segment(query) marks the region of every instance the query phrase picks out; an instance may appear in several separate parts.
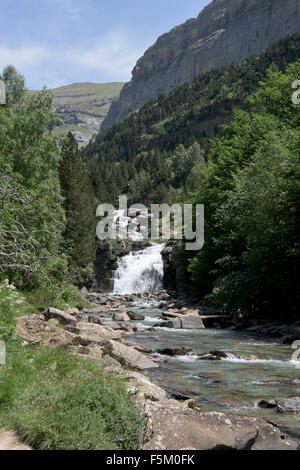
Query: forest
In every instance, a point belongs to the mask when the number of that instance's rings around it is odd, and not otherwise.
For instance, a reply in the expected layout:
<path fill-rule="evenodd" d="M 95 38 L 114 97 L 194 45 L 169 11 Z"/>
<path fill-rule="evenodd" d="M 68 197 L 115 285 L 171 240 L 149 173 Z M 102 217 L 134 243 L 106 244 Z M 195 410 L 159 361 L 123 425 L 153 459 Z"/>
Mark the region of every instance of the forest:
<path fill-rule="evenodd" d="M 192 296 L 209 299 L 223 311 L 235 315 L 255 315 L 275 317 L 298 318 L 299 306 L 297 271 L 299 267 L 299 107 L 292 102 L 293 84 L 300 76 L 300 36 L 296 34 L 279 41 L 262 54 L 248 59 L 242 64 L 204 74 L 168 95 L 146 105 L 139 111 L 96 138 L 83 153 L 97 198 L 116 203 L 116 197 L 122 192 L 127 194 L 131 203 L 140 202 L 146 204 L 184 202 L 205 205 L 205 246 L 201 251 L 191 254 L 179 249 L 177 261 L 182 283 L 186 284 Z M 198 130 L 212 121 L 219 123 L 209 136 Z"/>
<path fill-rule="evenodd" d="M 55 303 L 66 301 L 71 293 L 76 291 L 75 285 L 84 284 L 91 279 L 95 249 L 94 223 L 95 198 L 85 166 L 81 159 L 76 142 L 72 134 L 65 136 L 61 133 L 54 132 L 54 126 L 59 126 L 60 122 L 52 109 L 52 94 L 45 90 L 35 94 L 26 93 L 24 77 L 17 72 L 13 66 L 7 66 L 0 77 L 6 84 L 6 105 L 0 106 L 0 246 L 0 274 L 2 279 L 7 279 L 20 289 L 31 292 L 38 291 L 40 296 L 47 296 Z"/>
<path fill-rule="evenodd" d="M 205 247 L 199 252 L 187 253 L 180 248 L 177 261 L 182 277 L 192 296 L 211 299 L 220 309 L 234 315 L 247 314 L 296 317 L 297 313 L 297 273 L 299 258 L 299 106 L 292 102 L 292 85 L 300 76 L 300 36 L 296 34 L 280 41 L 259 56 L 249 58 L 242 64 L 207 73 L 168 95 L 146 105 L 138 112 L 97 137 L 83 153 L 82 159 L 75 140 L 71 133 L 66 136 L 53 131 L 60 122 L 53 111 L 51 93 L 45 90 L 37 94 L 26 93 L 23 77 L 10 65 L 4 70 L 1 77 L 6 84 L 7 105 L 0 108 L 0 164 L 1 172 L 0 267 L 1 279 L 7 279 L 21 289 L 51 298 L 53 302 L 65 301 L 76 292 L 76 286 L 90 285 L 96 248 L 95 231 L 95 209 L 98 202 L 115 202 L 119 193 L 127 194 L 131 203 L 192 203 L 205 204 Z M 197 130 L 213 118 L 219 123 L 210 136 Z M 222 125 L 224 115 L 232 122 Z"/>

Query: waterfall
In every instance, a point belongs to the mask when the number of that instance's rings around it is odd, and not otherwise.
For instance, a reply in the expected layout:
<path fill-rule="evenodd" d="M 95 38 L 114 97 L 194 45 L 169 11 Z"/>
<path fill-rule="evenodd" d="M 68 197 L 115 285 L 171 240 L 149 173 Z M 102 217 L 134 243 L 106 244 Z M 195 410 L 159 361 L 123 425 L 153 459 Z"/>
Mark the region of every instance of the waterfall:
<path fill-rule="evenodd" d="M 162 290 L 163 267 L 163 263 L 161 253 L 165 245 L 163 244 L 152 244 L 151 246 L 143 250 L 132 252 L 126 256 L 118 259 L 118 270 L 115 272 L 113 294 L 128 294 L 148 292 L 156 292 Z"/>

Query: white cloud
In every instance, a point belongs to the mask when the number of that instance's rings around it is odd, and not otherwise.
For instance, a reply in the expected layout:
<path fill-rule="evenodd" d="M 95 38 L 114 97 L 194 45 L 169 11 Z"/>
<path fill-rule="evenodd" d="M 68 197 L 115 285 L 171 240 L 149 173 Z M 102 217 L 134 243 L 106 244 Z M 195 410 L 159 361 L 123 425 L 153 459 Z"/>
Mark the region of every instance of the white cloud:
<path fill-rule="evenodd" d="M 58 49 L 41 46 L 29 45 L 17 47 L 10 47 L 0 44 L 0 72 L 7 64 L 13 64 L 25 77 L 29 87 L 40 88 L 44 85 L 51 88 L 78 81 L 126 81 L 130 79 L 131 72 L 138 58 L 142 55 L 146 46 L 135 44 L 125 32 L 116 31 L 94 40 L 92 45 L 66 47 L 65 45 Z"/>
<path fill-rule="evenodd" d="M 0 45 L 0 69 L 9 64 L 13 64 L 16 68 L 21 69 L 27 68 L 31 66 L 35 66 L 40 64 L 43 59 L 45 55 L 45 49 L 34 46 L 24 46 L 17 48 L 11 48 L 5 45 Z"/>
<path fill-rule="evenodd" d="M 97 42 L 96 40 L 95 46 L 87 51 L 81 51 L 81 54 L 77 56 L 78 63 L 85 67 L 97 70 L 102 70 L 107 74 L 111 74 L 118 77 L 122 80 L 129 79 L 131 71 L 137 60 L 144 51 L 144 47 L 137 47 L 130 42 L 126 34 L 118 32 L 109 34 L 106 38 L 100 38 Z"/>

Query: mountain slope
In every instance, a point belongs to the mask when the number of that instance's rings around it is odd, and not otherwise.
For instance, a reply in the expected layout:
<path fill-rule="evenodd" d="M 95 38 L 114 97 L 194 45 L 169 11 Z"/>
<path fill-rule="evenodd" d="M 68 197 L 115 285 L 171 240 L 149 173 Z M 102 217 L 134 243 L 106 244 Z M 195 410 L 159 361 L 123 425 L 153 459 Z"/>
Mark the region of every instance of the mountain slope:
<path fill-rule="evenodd" d="M 230 65 L 234 62 L 239 63 L 249 56 L 260 52 L 279 39 L 289 34 L 300 31 L 300 0 L 213 0 L 199 15 L 196 19 L 191 19 L 160 37 L 155 44 L 146 51 L 143 57 L 139 59 L 132 73 L 132 80 L 124 86 L 119 99 L 113 103 L 100 129 L 105 130 L 135 111 L 152 98 L 156 98 L 161 94 L 165 94 L 184 83 L 192 81 L 195 76 L 212 69 Z"/>
<path fill-rule="evenodd" d="M 102 84 L 90 83 L 78 83 L 67 86 L 65 86 L 51 90 L 54 96 L 54 104 L 56 111 L 64 124 L 63 129 L 73 131 L 77 141 L 81 147 L 87 145 L 93 135 L 99 132 L 100 126 L 107 114 L 111 105 L 112 101 L 118 97 L 123 86 L 123 83 L 106 83 Z"/>
<path fill-rule="evenodd" d="M 229 123 L 232 118 L 233 107 L 245 109 L 249 106 L 247 97 L 256 90 L 260 81 L 264 80 L 270 67 L 284 71 L 286 65 L 295 61 L 300 57 L 300 34 L 296 33 L 278 41 L 261 54 L 252 56 L 247 59 L 241 64 L 210 71 L 196 77 L 192 83 L 180 86 L 165 96 L 161 96 L 156 100 L 151 100 L 138 111 L 115 125 L 110 129 L 98 135 L 94 141 L 90 143 L 84 151 L 84 157 L 87 161 L 97 154 L 107 161 L 117 161 L 124 160 L 133 162 L 139 153 L 157 148 L 161 151 L 172 152 L 179 144 L 183 144 L 187 147 L 196 140 L 201 141 L 203 137 L 213 135 L 223 123 Z"/>

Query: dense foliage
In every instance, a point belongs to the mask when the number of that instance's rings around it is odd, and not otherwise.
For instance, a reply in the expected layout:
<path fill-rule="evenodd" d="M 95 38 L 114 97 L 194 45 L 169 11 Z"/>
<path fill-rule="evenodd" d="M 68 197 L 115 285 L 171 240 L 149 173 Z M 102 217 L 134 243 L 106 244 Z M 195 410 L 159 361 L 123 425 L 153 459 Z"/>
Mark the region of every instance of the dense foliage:
<path fill-rule="evenodd" d="M 7 104 L 0 107 L 0 280 L 7 277 L 18 286 L 27 289 L 38 288 L 51 289 L 55 298 L 59 294 L 64 295 L 64 288 L 68 288 L 68 283 L 77 281 L 82 277 L 78 271 L 85 273 L 93 260 L 94 231 L 90 213 L 94 210 L 92 190 L 78 153 L 74 152 L 74 161 L 69 169 L 73 187 L 77 187 L 77 195 L 69 196 L 69 184 L 60 173 L 60 163 L 63 155 L 59 145 L 61 136 L 52 129 L 61 123 L 53 111 L 51 93 L 45 90 L 32 94 L 25 93 L 24 79 L 11 65 L 4 69 L 1 79 L 6 82 Z M 77 217 L 77 232 L 70 237 L 70 228 L 74 222 Z M 89 251 L 89 256 L 83 256 L 84 249 L 78 250 L 79 245 Z M 72 211 L 67 211 L 66 206 L 72 198 Z M 76 236 L 77 248 L 70 246 L 70 238 L 72 242 Z M 81 237 L 87 240 L 86 245 L 77 240 Z M 76 265 L 77 275 L 73 275 L 72 266 Z M 74 196 L 78 196 L 77 207 L 75 208 Z"/>
<path fill-rule="evenodd" d="M 250 100 L 253 112 L 235 111 L 233 123 L 224 129 L 222 136 L 212 141 L 207 164 L 199 173 L 198 189 L 189 196 L 194 203 L 205 203 L 206 222 L 205 248 L 186 261 L 192 292 L 196 295 L 204 296 L 212 292 L 210 296 L 221 309 L 234 313 L 258 313 L 273 316 L 297 317 L 299 310 L 298 284 L 299 260 L 299 194 L 300 107 L 292 103 L 292 84 L 300 75 L 300 61 L 287 67 L 286 73 L 270 71 L 267 78 Z"/>
<path fill-rule="evenodd" d="M 145 104 L 140 110 L 96 137 L 83 152 L 83 158 L 88 164 L 96 195 L 101 202 L 113 202 L 121 191 L 128 192 L 128 183 L 132 189 L 137 181 L 142 181 L 141 195 L 147 186 L 147 194 L 155 194 L 158 186 L 165 202 L 171 198 L 165 194 L 170 190 L 170 179 L 165 165 L 172 158 L 176 148 L 181 144 L 187 148 L 196 141 L 207 151 L 209 144 L 207 137 L 214 135 L 219 131 L 221 125 L 232 120 L 234 108 L 249 109 L 248 97 L 256 90 L 260 81 L 266 78 L 269 67 L 283 72 L 287 64 L 294 62 L 300 55 L 300 34 L 295 34 L 279 41 L 260 54 L 249 58 L 241 64 L 210 71 L 196 77 L 192 83 L 187 83 L 168 94 Z M 142 159 L 150 170 L 141 167 L 138 163 Z M 157 176 L 157 165 L 162 172 Z M 140 197 L 140 193 L 131 195 L 133 200 L 135 196 Z M 142 171 L 148 172 L 147 177 Z"/>
<path fill-rule="evenodd" d="M 299 305 L 297 277 L 299 262 L 299 107 L 292 103 L 292 83 L 300 78 L 300 66 L 296 59 L 300 57 L 300 35 L 296 34 L 280 41 L 258 56 L 252 57 L 241 64 L 209 72 L 196 78 L 193 83 L 184 85 L 168 95 L 148 103 L 139 111 L 96 138 L 85 151 L 83 155 L 92 171 L 94 187 L 99 198 L 105 197 L 94 184 L 97 178 L 110 173 L 110 182 L 106 187 L 112 202 L 121 191 L 128 194 L 130 202 L 157 203 L 189 202 L 205 204 L 205 247 L 199 252 L 178 252 L 178 263 L 182 277 L 182 282 L 186 282 L 192 294 L 198 298 L 210 297 L 220 309 L 237 315 L 244 314 L 296 317 Z M 221 127 L 214 136 L 215 127 L 227 121 L 232 123 Z"/>
<path fill-rule="evenodd" d="M 67 255 L 69 268 L 71 277 L 74 282 L 79 283 L 87 281 L 92 278 L 93 261 L 94 261 L 96 248 L 95 239 L 95 199 L 92 187 L 85 167 L 83 163 L 78 149 L 78 145 L 72 133 L 69 133 L 64 140 L 62 151 L 62 157 L 59 168 L 60 182 L 64 199 L 63 206 L 66 216 L 66 228 L 63 235 L 65 242 L 65 251 Z"/>

